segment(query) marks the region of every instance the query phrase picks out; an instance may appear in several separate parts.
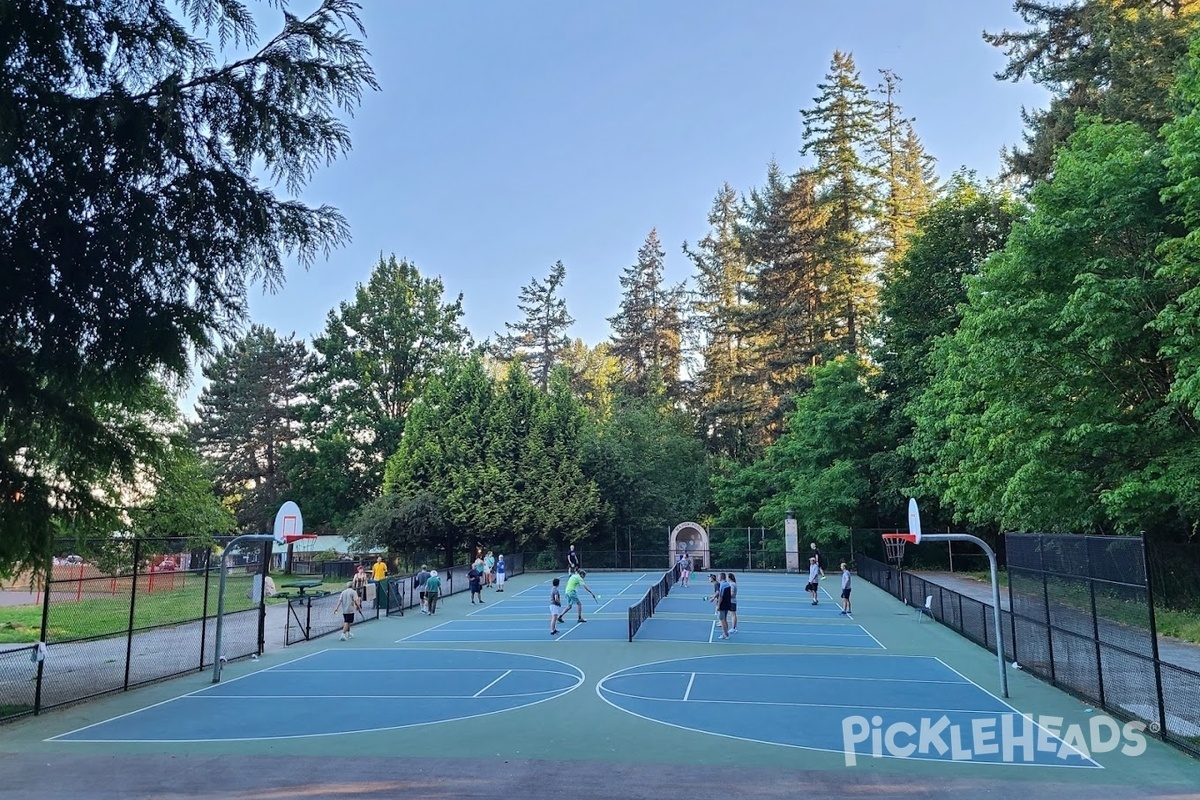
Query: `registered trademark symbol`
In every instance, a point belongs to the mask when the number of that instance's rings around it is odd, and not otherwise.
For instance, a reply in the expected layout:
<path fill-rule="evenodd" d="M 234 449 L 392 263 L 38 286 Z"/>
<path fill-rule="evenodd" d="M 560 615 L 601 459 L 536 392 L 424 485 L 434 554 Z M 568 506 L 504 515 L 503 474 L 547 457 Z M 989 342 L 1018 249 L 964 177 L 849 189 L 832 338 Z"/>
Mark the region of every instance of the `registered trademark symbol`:
<path fill-rule="evenodd" d="M 1156 722 L 1149 723 L 1148 729 L 1153 733 L 1158 733 L 1161 728 L 1160 724 Z"/>

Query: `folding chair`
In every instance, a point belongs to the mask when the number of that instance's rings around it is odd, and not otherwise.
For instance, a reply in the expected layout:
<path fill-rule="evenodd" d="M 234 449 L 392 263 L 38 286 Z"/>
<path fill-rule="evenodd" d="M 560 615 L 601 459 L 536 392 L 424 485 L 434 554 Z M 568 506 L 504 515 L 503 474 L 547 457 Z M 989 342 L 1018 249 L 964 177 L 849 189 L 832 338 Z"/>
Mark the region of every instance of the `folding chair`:
<path fill-rule="evenodd" d="M 933 596 L 930 595 L 925 598 L 924 606 L 917 606 L 916 612 L 920 619 L 919 621 L 923 622 L 926 617 L 932 618 L 932 606 Z"/>

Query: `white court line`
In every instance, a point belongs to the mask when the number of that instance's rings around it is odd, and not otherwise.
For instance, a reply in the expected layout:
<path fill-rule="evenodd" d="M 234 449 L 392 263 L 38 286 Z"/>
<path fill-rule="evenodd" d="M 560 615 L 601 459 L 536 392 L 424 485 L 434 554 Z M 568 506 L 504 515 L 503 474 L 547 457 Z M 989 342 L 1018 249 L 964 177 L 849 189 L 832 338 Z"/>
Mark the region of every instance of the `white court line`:
<path fill-rule="evenodd" d="M 670 675 L 674 674 L 721 678 L 726 677 L 775 678 L 797 678 L 809 680 L 830 680 L 879 681 L 913 683 L 924 683 L 941 684 L 955 686 L 966 686 L 973 685 L 968 681 L 924 679 L 898 678 L 883 676 L 857 676 L 802 674 L 761 673 L 737 672 L 713 672 L 674 670 L 645 670 L 633 674 L 641 675 L 658 674 Z"/>
<path fill-rule="evenodd" d="M 414 694 L 382 694 L 375 693 L 366 695 L 348 694 L 305 695 L 296 694 L 222 695 L 191 697 L 186 699 L 203 701 L 226 700 L 315 700 L 327 699 L 339 701 L 349 699 L 423 699 L 446 700 L 465 700 L 478 699 L 478 694 L 435 695 L 422 693 Z M 541 695 L 564 691 L 561 689 L 549 689 L 500 695 L 490 695 L 488 698 L 520 697 Z"/>
<path fill-rule="evenodd" d="M 692 688 L 696 675 L 693 671 L 690 675 L 689 681 L 683 699 L 685 701 L 689 700 Z"/>
<path fill-rule="evenodd" d="M 513 671 L 511 669 L 506 671 L 474 695 L 473 698 L 477 698 L 494 685 L 502 680 L 510 674 Z"/>
<path fill-rule="evenodd" d="M 448 673 L 477 673 L 481 672 L 491 674 L 496 672 L 496 667 L 467 668 L 416 667 L 389 669 L 368 668 L 364 669 L 328 669 L 324 668 L 304 670 L 300 669 L 273 670 L 277 672 L 308 673 L 334 672 L 339 673 L 435 673 L 439 674 Z M 523 672 L 530 672 L 560 675 L 573 675 L 573 673 L 554 670 L 530 668 L 521 668 Z"/>
<path fill-rule="evenodd" d="M 872 634 L 864 627 L 860 626 L 864 632 L 878 644 L 881 649 L 887 650 L 886 646 L 885 646 Z"/>
<path fill-rule="evenodd" d="M 715 643 L 713 638 L 717 625 L 716 621 L 711 622 L 709 637 L 707 642 L 710 644 Z"/>
<path fill-rule="evenodd" d="M 214 687 L 212 683 L 199 689 L 128 712 L 74 729 L 48 738 L 43 741 L 52 741 L 81 732 L 96 726 L 124 718 L 143 711 L 197 695 Z M 224 680 L 223 683 L 229 683 L 256 675 L 262 672 L 271 671 L 278 668 L 267 667 L 269 668 L 259 670 Z M 297 657 L 285 663 L 291 663 L 330 651 L 328 648 Z"/>
<path fill-rule="evenodd" d="M 435 630 L 446 626 L 455 620 L 448 620 L 448 621 L 438 624 L 426 629 L 421 630 L 400 639 L 396 640 L 396 643 L 401 643 L 407 641 L 428 631 Z"/>
<path fill-rule="evenodd" d="M 958 709 L 915 707 L 903 707 L 881 706 L 873 704 L 846 704 L 775 701 L 733 700 L 709 699 L 688 700 L 692 703 L 706 703 L 728 705 L 744 705 L 798 708 L 868 709 L 887 711 L 907 712 L 912 711 L 942 714 L 954 713 L 987 715 L 994 715 L 998 713 L 997 709 Z M 615 690 L 606 685 L 602 690 L 613 695 L 646 701 L 672 703 L 683 703 L 683 699 L 632 694 Z"/>
<path fill-rule="evenodd" d="M 938 657 L 933 657 L 940 663 L 948 669 L 961 677 L 966 681 L 972 684 L 978 689 L 1013 711 L 1013 713 L 1023 716 L 1034 722 L 1032 715 L 1025 715 L 1005 700 L 997 696 L 963 674 Z M 1088 761 L 1103 769 L 1104 767 L 1084 753 L 1072 746 L 1060 737 L 1049 731 L 1039 724 L 1033 722 L 1036 726 L 1061 742 L 1083 758 Z"/>

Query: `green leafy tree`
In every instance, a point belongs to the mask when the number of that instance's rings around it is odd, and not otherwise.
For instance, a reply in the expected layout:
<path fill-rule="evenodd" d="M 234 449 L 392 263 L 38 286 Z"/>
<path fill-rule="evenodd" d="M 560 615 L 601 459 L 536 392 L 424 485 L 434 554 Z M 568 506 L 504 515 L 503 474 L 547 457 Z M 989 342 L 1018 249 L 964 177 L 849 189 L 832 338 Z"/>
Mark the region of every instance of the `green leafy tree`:
<path fill-rule="evenodd" d="M 1005 250 L 991 259 L 971 284 L 961 325 L 933 357 L 937 376 L 915 405 L 916 430 L 911 451 L 920 465 L 920 488 L 939 499 L 962 521 L 1011 529 L 1084 532 L 1137 529 L 1138 520 L 1113 504 L 1136 484 L 1143 488 L 1172 463 L 1180 446 L 1190 448 L 1195 422 L 1185 410 L 1168 402 L 1171 370 L 1160 354 L 1162 339 L 1151 326 L 1178 291 L 1173 279 L 1159 274 L 1158 246 L 1178 233 L 1159 197 L 1167 178 L 1163 147 L 1135 123 L 1103 124 L 1092 121 L 1079 128 L 1058 155 L 1053 182 L 1040 184 L 1032 194 L 1033 213 L 1013 228 Z"/>
<path fill-rule="evenodd" d="M 617 398 L 621 376 L 620 363 L 611 355 L 609 343 L 603 341 L 592 348 L 580 339 L 575 339 L 562 352 L 562 366 L 567 371 L 572 392 L 597 418 L 605 418 L 610 415 Z"/>
<path fill-rule="evenodd" d="M 915 482 L 916 463 L 904 453 L 913 429 L 910 406 L 935 377 L 930 357 L 938 339 L 955 334 L 962 317 L 962 307 L 967 301 L 967 280 L 978 273 L 989 256 L 1003 249 L 1013 224 L 1025 214 L 1025 206 L 1008 193 L 981 187 L 970 173 L 956 173 L 943 195 L 919 221 L 910 246 L 886 274 L 881 292 L 881 320 L 874 357 L 880 369 L 871 382 L 880 399 L 880 427 L 884 432 L 880 450 L 873 457 L 873 471 L 879 484 L 880 495 L 876 501 L 885 518 L 902 519 L 904 506 Z M 936 523 L 935 509 L 926 504 L 925 517 Z"/>
<path fill-rule="evenodd" d="M 198 419 L 191 431 L 199 453 L 212 467 L 218 490 L 233 508 L 241 531 L 256 533 L 271 530 L 272 521 L 288 487 L 283 467 L 284 455 L 297 439 L 302 406 L 301 387 L 307 374 L 308 356 L 306 345 L 292 336 L 281 338 L 272 330 L 256 324 L 241 338 L 226 345 L 203 371 L 208 384 L 202 391 L 196 406 Z"/>
<path fill-rule="evenodd" d="M 681 521 L 699 519 L 709 506 L 709 474 L 703 446 L 694 433 L 694 424 L 690 416 L 674 408 L 665 408 L 649 399 L 630 399 L 618 406 L 611 418 L 591 427 L 586 453 L 585 470 L 600 490 L 602 525 L 597 533 L 597 541 L 608 543 L 614 532 L 631 532 L 633 550 L 661 550 L 665 532 Z"/>
<path fill-rule="evenodd" d="M 843 544 L 850 527 L 873 527 L 878 523 L 870 462 L 880 443 L 873 421 L 877 416 L 877 400 L 867 382 L 874 368 L 855 356 L 844 356 L 813 368 L 813 389 L 798 399 L 789 419 L 786 433 L 766 451 L 762 460 L 735 473 L 714 480 L 714 492 L 719 508 L 716 526 L 756 524 L 769 527 L 778 526 L 788 510 L 793 510 L 803 537 L 834 545 Z"/>
<path fill-rule="evenodd" d="M 243 318 L 248 284 L 281 285 L 285 261 L 294 258 L 306 265 L 347 238 L 347 224 L 336 210 L 295 199 L 316 169 L 348 151 L 351 135 L 337 114 L 354 110 L 364 89 L 377 88 L 361 36 L 356 4 L 347 0 L 322 0 L 308 16 L 285 15 L 281 29 L 260 40 L 246 3 L 235 0 L 147 0 L 137 3 L 16 0 L 0 8 L 0 220 L 0 263 L 7 264 L 0 311 L 0 572 L 47 564 L 53 535 L 67 527 L 111 531 L 105 484 L 129 480 L 159 438 L 140 428 L 137 399 L 157 377 L 187 378 L 192 349 L 209 352 L 216 335 L 230 333 Z"/>
<path fill-rule="evenodd" d="M 128 510 L 131 532 L 142 537 L 168 537 L 185 539 L 197 544 L 211 543 L 215 537 L 230 534 L 236 529 L 236 519 L 216 493 L 214 477 L 210 469 L 199 457 L 186 437 L 180 435 L 149 479 L 152 488 L 145 493 L 146 499 Z"/>
<path fill-rule="evenodd" d="M 307 415 L 307 435 L 320 450 L 325 439 L 348 441 L 353 448 L 344 467 L 356 474 L 352 485 L 364 492 L 373 492 L 382 484 L 384 463 L 397 450 L 408 412 L 426 383 L 445 357 L 464 354 L 470 345 L 470 336 L 460 322 L 463 314 L 461 295 L 449 303 L 443 299 L 444 287 L 440 278 L 423 278 L 416 266 L 391 256 L 378 262 L 365 284 L 357 285 L 354 299 L 329 312 L 324 331 L 312 340 L 317 357 L 309 392 L 314 401 Z M 370 493 L 345 498 L 353 506 L 368 499 Z"/>
<path fill-rule="evenodd" d="M 494 349 L 498 357 L 504 360 L 518 359 L 529 368 L 536 385 L 544 392 L 549 390 L 550 376 L 554 368 L 561 360 L 563 352 L 570 342 L 566 332 L 575 321 L 567 312 L 565 300 L 559 295 L 565 280 L 565 266 L 558 260 L 544 282 L 535 278 L 521 290 L 518 307 L 525 317 L 517 323 L 505 323 L 508 333 L 498 336 Z"/>

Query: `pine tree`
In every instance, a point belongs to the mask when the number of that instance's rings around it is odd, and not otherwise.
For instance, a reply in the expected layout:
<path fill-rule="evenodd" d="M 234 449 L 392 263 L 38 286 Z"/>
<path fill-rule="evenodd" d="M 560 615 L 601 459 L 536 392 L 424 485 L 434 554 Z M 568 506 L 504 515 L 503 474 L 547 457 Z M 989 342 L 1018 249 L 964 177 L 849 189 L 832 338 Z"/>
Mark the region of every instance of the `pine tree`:
<path fill-rule="evenodd" d="M 652 229 L 638 252 L 638 263 L 625 269 L 620 279 L 623 292 L 620 310 L 617 315 L 608 319 L 613 328 L 611 352 L 621 365 L 626 388 L 633 396 L 648 396 L 660 391 L 670 400 L 680 399 L 683 332 L 683 292 L 681 287 L 665 286 L 664 265 L 665 253 L 662 249 L 656 230 Z"/>
<path fill-rule="evenodd" d="M 1009 59 L 1006 69 L 996 75 L 997 79 L 1017 81 L 1028 78 L 1050 90 L 1053 99 L 1047 109 L 1023 112 L 1026 128 L 1024 147 L 1011 150 L 1006 157 L 1009 174 L 1024 179 L 1028 186 L 1052 176 L 1055 154 L 1074 130 L 1078 114 L 1097 115 L 1108 121 L 1132 121 L 1153 133 L 1172 117 L 1171 86 L 1186 57 L 1189 41 L 1200 27 L 1200 0 L 1072 0 L 1066 3 L 1041 0 L 1015 0 L 1014 9 L 1030 27 L 1026 30 L 984 34 L 985 41 L 1004 50 Z"/>
<path fill-rule="evenodd" d="M 218 491 L 232 503 L 241 530 L 251 532 L 267 531 L 287 485 L 282 467 L 284 452 L 297 440 L 302 403 L 301 390 L 308 368 L 307 347 L 292 336 L 281 338 L 272 330 L 255 324 L 244 337 L 225 346 L 202 372 L 209 382 L 200 395 L 196 408 L 198 420 L 191 431 L 199 453 L 213 468 Z"/>
<path fill-rule="evenodd" d="M 744 243 L 741 235 L 739 199 L 734 189 L 726 182 L 717 194 L 708 218 L 711 229 L 692 252 L 685 242 L 684 251 L 696 266 L 695 287 L 690 305 L 689 322 L 698 333 L 701 367 L 696 379 L 693 395 L 701 430 L 710 452 L 736 460 L 746 458 L 754 437 L 755 408 L 747 375 L 750 364 L 750 341 L 744 330 L 749 274 Z"/>
<path fill-rule="evenodd" d="M 502 360 L 517 358 L 528 367 L 537 386 L 544 392 L 548 391 L 551 372 L 560 361 L 563 351 L 571 341 L 566 333 L 575 320 L 567 312 L 565 300 L 559 295 L 565 279 L 565 266 L 558 260 L 544 283 L 535 278 L 526 286 L 521 289 L 518 307 L 525 317 L 517 323 L 504 323 L 508 333 L 498 336 L 493 351 Z"/>
<path fill-rule="evenodd" d="M 757 411 L 755 445 L 767 444 L 779 435 L 793 395 L 806 389 L 805 371 L 833 352 L 838 320 L 828 301 L 829 266 L 822 249 L 828 223 L 828 211 L 817 202 L 814 174 L 803 171 L 788 179 L 775 163 L 770 164 L 765 187 L 752 192 L 744 210 L 744 229 L 741 236 L 752 278 L 746 290 L 747 305 L 738 317 L 749 352 L 745 366 L 747 403 Z"/>
<path fill-rule="evenodd" d="M 856 352 L 862 344 L 860 338 L 864 323 L 869 322 L 875 306 L 876 287 L 871 278 L 875 253 L 871 241 L 877 195 L 878 173 L 864 155 L 878 140 L 877 110 L 861 80 L 851 54 L 835 51 L 827 74 L 812 108 L 801 111 L 804 122 L 802 154 L 814 156 L 818 200 L 828 215 L 822 249 L 830 268 L 827 283 L 828 301 L 840 314 L 836 339 L 837 351 Z"/>
<path fill-rule="evenodd" d="M 901 79 L 891 70 L 881 70 L 883 81 L 876 91 L 883 97 L 878 103 L 878 119 L 879 135 L 872 149 L 872 162 L 881 179 L 881 195 L 877 212 L 877 246 L 882 249 L 885 262 L 890 263 L 900 259 L 908 245 L 908 238 L 915 228 L 917 219 L 928 209 L 936 196 L 937 184 L 934 159 L 925 150 L 913 126 L 913 120 L 904 116 L 897 99 Z"/>

